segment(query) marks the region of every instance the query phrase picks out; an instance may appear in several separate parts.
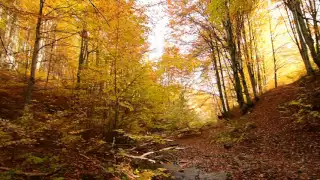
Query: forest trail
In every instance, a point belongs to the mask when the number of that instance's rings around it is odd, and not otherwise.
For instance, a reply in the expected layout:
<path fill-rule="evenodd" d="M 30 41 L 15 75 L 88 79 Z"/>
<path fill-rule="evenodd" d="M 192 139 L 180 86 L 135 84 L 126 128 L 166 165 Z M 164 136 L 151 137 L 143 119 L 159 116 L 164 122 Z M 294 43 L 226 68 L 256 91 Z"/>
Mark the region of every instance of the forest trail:
<path fill-rule="evenodd" d="M 201 136 L 177 140 L 181 145 L 188 148 L 179 152 L 180 164 L 183 167 L 194 167 L 209 172 L 231 173 L 234 179 L 319 179 L 320 165 L 320 147 L 319 120 L 307 120 L 308 117 L 302 111 L 297 102 L 305 105 L 314 101 L 313 108 L 319 112 L 319 103 L 320 83 L 319 79 L 315 82 L 309 79 L 304 80 L 288 85 L 279 87 L 263 94 L 251 113 L 227 125 L 221 127 L 217 127 L 204 131 Z"/>

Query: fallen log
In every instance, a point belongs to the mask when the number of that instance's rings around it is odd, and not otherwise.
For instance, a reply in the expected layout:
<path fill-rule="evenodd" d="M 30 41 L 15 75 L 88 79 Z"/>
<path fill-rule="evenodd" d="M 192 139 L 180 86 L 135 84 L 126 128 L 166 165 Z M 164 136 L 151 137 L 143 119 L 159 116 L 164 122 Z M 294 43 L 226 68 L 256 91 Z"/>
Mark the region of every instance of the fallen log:
<path fill-rule="evenodd" d="M 124 156 L 135 159 L 146 160 L 152 163 L 156 163 L 156 161 L 152 159 L 147 158 L 143 156 L 136 156 L 127 154 L 123 154 Z"/>
<path fill-rule="evenodd" d="M 139 156 L 127 154 L 126 153 L 122 154 L 124 156 L 135 159 L 146 160 L 152 163 L 156 163 L 156 161 L 152 159 L 146 157 L 157 152 L 161 152 L 171 150 L 173 149 L 178 150 L 182 150 L 186 148 L 176 147 L 166 147 L 168 148 L 164 148 L 157 151 L 153 151 L 145 153 Z"/>

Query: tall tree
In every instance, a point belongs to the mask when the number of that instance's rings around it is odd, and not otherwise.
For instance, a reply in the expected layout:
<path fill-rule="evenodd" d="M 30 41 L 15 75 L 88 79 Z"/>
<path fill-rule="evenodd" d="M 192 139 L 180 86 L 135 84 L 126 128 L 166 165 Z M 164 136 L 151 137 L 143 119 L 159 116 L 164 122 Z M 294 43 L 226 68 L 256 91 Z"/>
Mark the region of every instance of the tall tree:
<path fill-rule="evenodd" d="M 291 19 L 290 14 L 288 8 L 285 8 L 288 18 L 290 27 L 293 34 L 293 37 L 294 41 L 298 48 L 302 59 L 304 63 L 305 67 L 306 70 L 308 75 L 313 75 L 314 73 L 314 71 L 310 61 L 309 54 L 309 50 L 306 43 L 305 39 L 302 33 L 302 30 L 299 25 L 297 19 L 297 14 L 295 10 L 292 11 L 293 21 Z"/>
<path fill-rule="evenodd" d="M 32 96 L 32 92 L 35 84 L 36 72 L 36 68 L 39 56 L 40 47 L 41 47 L 40 43 L 41 39 L 41 29 L 43 18 L 43 11 L 45 3 L 45 0 L 40 0 L 39 5 L 39 11 L 38 15 L 36 28 L 35 33 L 35 40 L 33 50 L 33 52 L 31 64 L 31 73 L 29 79 L 27 90 L 26 99 L 26 106 L 28 106 L 30 104 Z"/>
<path fill-rule="evenodd" d="M 304 11 L 303 10 L 303 5 L 301 1 L 299 0 L 284 0 L 284 3 L 289 10 L 291 11 L 295 24 L 298 33 L 301 37 L 303 41 L 300 40 L 301 44 L 302 42 L 301 46 L 303 46 L 303 44 L 306 44 L 311 54 L 311 56 L 315 64 L 320 68 L 320 55 L 319 57 L 320 52 L 316 50 L 318 46 L 319 48 L 318 42 L 315 43 L 315 41 L 308 26 L 308 20 Z M 309 69 L 308 67 L 307 69 L 308 73 L 311 73 Z M 317 35 L 314 37 L 316 38 L 319 36 Z M 318 33 L 317 29 L 315 32 Z M 317 22 L 315 25 L 317 26 Z"/>

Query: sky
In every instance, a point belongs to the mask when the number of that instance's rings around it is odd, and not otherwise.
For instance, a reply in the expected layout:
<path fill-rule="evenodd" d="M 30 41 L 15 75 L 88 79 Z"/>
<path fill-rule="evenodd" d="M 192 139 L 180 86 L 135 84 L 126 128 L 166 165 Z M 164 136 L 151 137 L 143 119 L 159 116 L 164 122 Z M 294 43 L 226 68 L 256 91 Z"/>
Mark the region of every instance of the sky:
<path fill-rule="evenodd" d="M 169 23 L 169 19 L 166 15 L 164 7 L 160 5 L 156 5 L 162 0 L 137 0 L 138 4 L 143 5 L 152 5 L 148 10 L 147 15 L 149 16 L 150 20 L 149 27 L 150 25 L 151 31 L 148 40 L 150 44 L 150 51 L 148 55 L 150 60 L 155 60 L 161 57 L 164 51 L 165 43 L 165 36 L 168 29 L 167 28 L 167 24 Z"/>

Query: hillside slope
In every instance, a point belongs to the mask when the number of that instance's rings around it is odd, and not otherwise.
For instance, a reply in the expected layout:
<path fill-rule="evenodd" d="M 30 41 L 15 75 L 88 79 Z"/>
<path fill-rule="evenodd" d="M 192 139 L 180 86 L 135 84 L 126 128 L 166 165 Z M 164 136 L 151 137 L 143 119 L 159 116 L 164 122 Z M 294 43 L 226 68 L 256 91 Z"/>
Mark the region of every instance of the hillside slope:
<path fill-rule="evenodd" d="M 259 101 L 251 113 L 239 119 L 233 119 L 230 123 L 211 129 L 204 131 L 200 137 L 196 137 L 178 140 L 182 145 L 189 148 L 179 153 L 180 159 L 180 165 L 183 167 L 195 167 L 210 172 L 217 172 L 221 171 L 231 173 L 234 179 L 320 179 L 320 77 L 318 73 L 317 78 L 305 78 L 292 84 L 276 88 L 262 95 Z"/>

